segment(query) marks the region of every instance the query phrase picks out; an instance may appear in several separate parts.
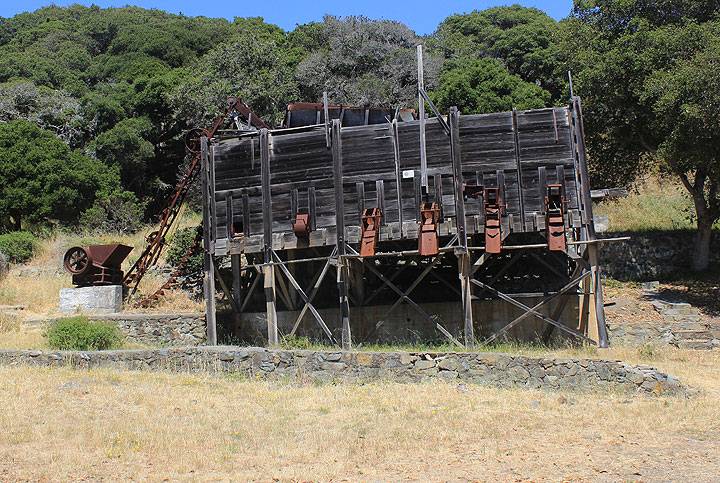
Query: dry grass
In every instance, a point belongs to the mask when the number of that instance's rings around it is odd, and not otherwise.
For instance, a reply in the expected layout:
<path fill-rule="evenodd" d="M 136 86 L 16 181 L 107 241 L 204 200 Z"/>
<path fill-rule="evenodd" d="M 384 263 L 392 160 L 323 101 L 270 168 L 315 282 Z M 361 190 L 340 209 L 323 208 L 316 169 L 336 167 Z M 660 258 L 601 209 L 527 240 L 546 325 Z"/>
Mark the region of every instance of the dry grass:
<path fill-rule="evenodd" d="M 693 204 L 687 192 L 675 178 L 663 178 L 656 176 L 651 176 L 637 186 L 635 191 L 625 198 L 601 203 L 594 210 L 596 214 L 609 216 L 609 231 L 615 231 L 696 230 Z M 720 223 L 715 227 L 720 229 Z"/>
<path fill-rule="evenodd" d="M 564 394 L 527 390 L 503 390 L 443 383 L 408 385 L 389 383 L 325 385 L 317 386 L 241 380 L 233 377 L 17 367 L 0 369 L 0 480 L 77 480 L 81 479 L 186 480 L 337 480 L 382 480 L 591 481 L 650 481 L 663 480 L 708 481 L 720 474 L 720 354 L 670 353 L 667 363 L 688 376 L 709 368 L 704 376 L 694 376 L 705 392 L 691 399 L 626 397 L 609 394 Z"/>

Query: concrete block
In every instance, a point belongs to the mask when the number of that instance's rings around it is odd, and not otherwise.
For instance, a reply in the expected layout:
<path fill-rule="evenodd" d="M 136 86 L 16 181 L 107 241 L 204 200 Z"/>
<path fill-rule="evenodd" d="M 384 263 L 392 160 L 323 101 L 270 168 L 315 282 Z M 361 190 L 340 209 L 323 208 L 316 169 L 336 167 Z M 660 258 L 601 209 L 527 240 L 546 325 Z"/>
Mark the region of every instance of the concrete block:
<path fill-rule="evenodd" d="M 60 299 L 59 310 L 63 313 L 88 313 L 101 314 L 116 313 L 122 310 L 122 285 L 110 285 L 108 286 L 101 286 L 70 288 L 65 288 L 60 290 Z"/>

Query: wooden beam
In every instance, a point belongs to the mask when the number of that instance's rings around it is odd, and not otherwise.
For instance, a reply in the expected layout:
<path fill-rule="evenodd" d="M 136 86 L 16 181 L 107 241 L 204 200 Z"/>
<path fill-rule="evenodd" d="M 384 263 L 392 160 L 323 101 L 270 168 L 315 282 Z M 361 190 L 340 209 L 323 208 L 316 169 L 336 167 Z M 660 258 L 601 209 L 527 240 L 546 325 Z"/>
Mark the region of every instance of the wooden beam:
<path fill-rule="evenodd" d="M 338 250 L 337 279 L 342 328 L 342 348 L 348 351 L 352 346 L 352 342 L 349 316 L 348 273 L 347 261 L 342 256 L 346 254 L 344 208 L 343 171 L 342 142 L 341 128 L 339 120 L 333 120 L 332 127 L 332 150 L 334 181 L 336 226 L 337 230 L 337 241 L 336 245 Z"/>
<path fill-rule="evenodd" d="M 272 261 L 272 210 L 270 174 L 269 133 L 267 129 L 261 129 L 260 134 L 261 168 L 262 209 L 263 219 L 263 246 L 264 262 L 268 264 Z M 266 312 L 268 335 L 268 345 L 274 347 L 279 345 L 276 305 L 276 284 L 274 267 L 270 265 L 264 265 L 263 270 L 264 284 L 266 303 Z"/>
<path fill-rule="evenodd" d="M 426 121 L 425 116 L 425 101 L 421 93 L 424 88 L 424 66 L 422 45 L 417 45 L 417 65 L 418 87 L 418 110 L 420 122 L 420 159 L 421 163 L 420 167 L 421 175 L 421 188 L 427 189 L 428 186 L 427 171 L 426 133 L 425 128 Z"/>
<path fill-rule="evenodd" d="M 201 139 L 201 182 L 203 213 L 203 244 L 204 252 L 203 275 L 203 290 L 205 302 L 206 316 L 206 337 L 208 345 L 217 345 L 216 310 L 215 292 L 214 261 L 211 253 L 210 232 L 210 216 L 209 177 L 210 171 L 208 151 L 208 140 L 204 135 Z"/>
<path fill-rule="evenodd" d="M 402 179 L 400 163 L 400 151 L 398 127 L 398 123 L 397 119 L 393 119 L 391 126 L 395 172 L 396 184 L 396 195 L 398 211 L 398 219 L 400 231 L 400 239 L 404 238 L 403 221 L 402 192 Z"/>

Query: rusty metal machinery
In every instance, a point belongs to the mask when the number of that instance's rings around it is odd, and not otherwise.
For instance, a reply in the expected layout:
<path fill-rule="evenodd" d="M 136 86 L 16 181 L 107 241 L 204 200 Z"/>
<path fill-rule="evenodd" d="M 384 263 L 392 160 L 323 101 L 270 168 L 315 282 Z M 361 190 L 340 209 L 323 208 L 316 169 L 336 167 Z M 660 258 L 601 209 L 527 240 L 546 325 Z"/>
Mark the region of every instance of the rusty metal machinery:
<path fill-rule="evenodd" d="M 179 214 L 182 204 L 186 197 L 192 184 L 200 170 L 200 141 L 202 137 L 212 138 L 223 125 L 229 117 L 238 124 L 240 118 L 244 119 L 249 127 L 258 128 L 270 128 L 267 124 L 244 103 L 236 98 L 229 98 L 225 112 L 217 117 L 209 129 L 192 129 L 186 136 L 186 147 L 191 156 L 191 161 L 180 179 L 160 216 L 159 228 L 146 237 L 147 244 L 140 256 L 124 277 L 123 283 L 128 286 L 128 298 L 136 292 L 141 281 L 148 269 L 156 263 L 166 243 L 166 238 Z"/>
<path fill-rule="evenodd" d="M 74 285 L 81 287 L 107 285 L 120 285 L 123 280 L 122 263 L 134 247 L 118 244 L 109 244 L 107 245 L 92 245 L 85 247 L 72 247 L 64 255 L 63 262 L 65 269 L 72 274 L 72 281 Z"/>

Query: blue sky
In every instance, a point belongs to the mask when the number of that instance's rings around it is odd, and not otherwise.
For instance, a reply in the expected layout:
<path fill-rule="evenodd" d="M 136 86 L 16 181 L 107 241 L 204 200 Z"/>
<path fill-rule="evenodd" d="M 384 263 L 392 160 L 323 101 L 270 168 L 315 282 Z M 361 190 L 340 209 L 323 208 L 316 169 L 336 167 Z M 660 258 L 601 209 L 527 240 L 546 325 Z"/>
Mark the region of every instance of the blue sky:
<path fill-rule="evenodd" d="M 541 9 L 556 19 L 564 18 L 570 11 L 573 0 L 548 0 L 544 1 L 532 0 L 504 1 L 482 0 L 478 1 L 458 0 L 373 0 L 366 1 L 328 0 L 309 1 L 287 0 L 252 0 L 248 1 L 232 0 L 215 1 L 189 0 L 97 0 L 88 2 L 81 0 L 0 0 L 0 17 L 10 17 L 21 12 L 34 10 L 46 5 L 95 4 L 103 7 L 112 6 L 136 5 L 148 8 L 155 8 L 191 16 L 226 17 L 226 18 L 256 16 L 264 17 L 266 21 L 276 24 L 287 30 L 292 30 L 295 25 L 321 19 L 324 14 L 343 15 L 363 15 L 373 18 L 382 18 L 403 21 L 419 34 L 428 34 L 433 32 L 440 21 L 452 13 L 459 13 L 501 5 L 516 3 Z"/>

